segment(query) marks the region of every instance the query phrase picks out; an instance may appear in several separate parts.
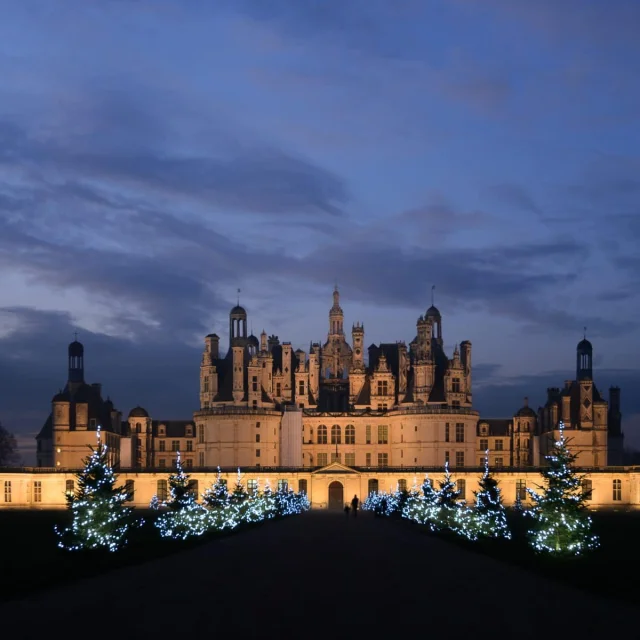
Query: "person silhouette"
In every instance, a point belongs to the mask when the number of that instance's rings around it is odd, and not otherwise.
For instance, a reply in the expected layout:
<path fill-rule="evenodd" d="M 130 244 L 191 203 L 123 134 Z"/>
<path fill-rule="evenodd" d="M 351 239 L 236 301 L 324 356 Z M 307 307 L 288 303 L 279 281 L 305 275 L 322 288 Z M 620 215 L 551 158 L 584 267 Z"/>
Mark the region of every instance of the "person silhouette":
<path fill-rule="evenodd" d="M 357 496 L 358 495 L 354 495 L 353 500 L 352 498 L 351 505 L 354 513 L 354 517 L 357 517 L 357 513 L 359 504 L 359 500 Z"/>

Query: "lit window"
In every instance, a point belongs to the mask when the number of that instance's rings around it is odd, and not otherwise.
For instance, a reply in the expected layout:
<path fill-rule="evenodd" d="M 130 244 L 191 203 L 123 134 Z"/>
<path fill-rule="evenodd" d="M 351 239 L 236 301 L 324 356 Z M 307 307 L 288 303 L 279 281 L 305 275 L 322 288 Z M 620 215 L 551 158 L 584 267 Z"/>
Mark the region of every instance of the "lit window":
<path fill-rule="evenodd" d="M 622 499 L 622 484 L 620 479 L 614 479 L 613 482 L 613 500 L 616 501 L 621 501 Z"/>
<path fill-rule="evenodd" d="M 355 444 L 355 426 L 353 425 L 347 425 L 345 431 L 345 444 Z"/>

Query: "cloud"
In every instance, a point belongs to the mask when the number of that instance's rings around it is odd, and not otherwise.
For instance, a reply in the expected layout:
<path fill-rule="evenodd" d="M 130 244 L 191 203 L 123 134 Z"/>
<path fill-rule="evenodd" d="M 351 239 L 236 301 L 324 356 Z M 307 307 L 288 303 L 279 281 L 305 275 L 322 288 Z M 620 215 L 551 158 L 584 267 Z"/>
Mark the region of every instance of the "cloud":
<path fill-rule="evenodd" d="M 497 202 L 513 209 L 522 211 L 526 213 L 541 214 L 541 210 L 531 195 L 523 186 L 515 184 L 504 183 L 490 186 L 486 190 L 491 197 Z"/>

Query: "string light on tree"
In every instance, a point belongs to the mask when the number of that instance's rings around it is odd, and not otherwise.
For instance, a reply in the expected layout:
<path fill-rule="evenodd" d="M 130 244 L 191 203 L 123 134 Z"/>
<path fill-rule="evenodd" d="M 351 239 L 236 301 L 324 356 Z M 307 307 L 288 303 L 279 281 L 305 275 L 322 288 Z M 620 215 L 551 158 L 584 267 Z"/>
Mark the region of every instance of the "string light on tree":
<path fill-rule="evenodd" d="M 538 486 L 540 493 L 527 488 L 527 493 L 532 497 L 533 505 L 529 512 L 534 524 L 528 533 L 530 543 L 537 552 L 573 556 L 580 555 L 599 547 L 598 537 L 592 533 L 592 520 L 588 513 L 582 488 L 583 475 L 579 475 L 573 468 L 577 455 L 570 452 L 564 433 L 564 424 L 561 420 L 559 424 L 560 436 L 549 455 L 545 456 L 549 464 L 541 472 L 546 482 L 546 486 Z"/>
<path fill-rule="evenodd" d="M 505 510 L 498 481 L 492 476 L 489 470 L 489 453 L 487 450 L 485 458 L 484 472 L 479 482 L 479 491 L 474 491 L 475 499 L 475 511 L 473 515 L 478 535 L 486 537 L 511 539 L 511 534 L 508 527 Z"/>
<path fill-rule="evenodd" d="M 67 495 L 68 506 L 72 512 L 72 525 L 62 530 L 54 527 L 60 539 L 58 545 L 62 549 L 75 551 L 87 549 L 95 550 L 102 549 L 114 552 L 123 547 L 127 541 L 127 534 L 131 525 L 131 509 L 123 505 L 130 498 L 124 486 L 115 487 L 117 477 L 108 461 L 108 448 L 102 441 L 100 426 L 97 430 L 97 445 L 90 456 L 85 459 L 83 470 L 76 475 L 78 488 L 75 494 Z"/>

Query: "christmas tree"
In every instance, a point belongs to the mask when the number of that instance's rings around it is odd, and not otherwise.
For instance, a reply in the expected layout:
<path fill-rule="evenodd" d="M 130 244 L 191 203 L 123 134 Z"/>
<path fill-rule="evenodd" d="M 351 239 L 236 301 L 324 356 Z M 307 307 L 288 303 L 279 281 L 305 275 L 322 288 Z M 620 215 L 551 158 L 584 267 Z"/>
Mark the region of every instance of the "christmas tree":
<path fill-rule="evenodd" d="M 554 444 L 550 454 L 545 457 L 549 464 L 541 471 L 547 486 L 539 486 L 541 493 L 526 489 L 533 501 L 533 506 L 530 512 L 534 522 L 532 529 L 528 532 L 530 543 L 537 551 L 552 553 L 558 555 L 580 555 L 587 551 L 597 548 L 599 544 L 598 537 L 592 533 L 592 521 L 588 513 L 582 488 L 583 476 L 576 473 L 573 467 L 577 456 L 569 451 L 564 433 L 564 425 L 562 420 L 559 425 L 560 437 Z"/>
<path fill-rule="evenodd" d="M 99 427 L 97 433 L 98 444 L 91 455 L 84 460 L 85 468 L 77 474 L 77 492 L 67 496 L 68 506 L 72 512 L 72 525 L 61 531 L 56 527 L 56 532 L 60 538 L 58 546 L 67 550 L 98 549 L 106 549 L 112 552 L 116 551 L 126 544 L 126 537 L 130 526 L 132 509 L 124 507 L 124 503 L 129 497 L 125 487 L 115 487 L 117 477 L 108 461 L 107 446 L 102 442 Z"/>
<path fill-rule="evenodd" d="M 176 467 L 174 472 L 170 474 L 168 482 L 170 491 L 170 498 L 167 502 L 167 507 L 175 511 L 179 511 L 190 507 L 196 502 L 196 498 L 190 485 L 189 481 L 190 475 L 184 472 L 181 462 L 180 452 L 177 452 Z"/>
<path fill-rule="evenodd" d="M 502 500 L 501 491 L 498 485 L 498 481 L 490 474 L 488 463 L 488 450 L 485 459 L 484 472 L 479 482 L 480 491 L 474 491 L 475 499 L 475 510 L 473 515 L 475 523 L 477 534 L 485 537 L 510 539 L 511 535 L 508 527 L 505 509 Z"/>
<path fill-rule="evenodd" d="M 177 452 L 176 469 L 169 477 L 170 497 L 166 504 L 170 511 L 160 516 L 155 523 L 162 537 L 185 540 L 190 537 L 203 535 L 209 527 L 206 510 L 196 501 L 196 497 L 189 483 L 189 475 L 184 472 L 181 462 L 180 453 Z"/>
<path fill-rule="evenodd" d="M 232 494 L 231 495 L 231 499 L 233 502 L 240 503 L 244 502 L 247 498 L 248 494 L 243 483 L 240 468 L 238 468 L 237 473 L 237 477 L 235 486 Z"/>
<path fill-rule="evenodd" d="M 229 501 L 229 495 L 226 482 L 221 476 L 220 468 L 218 466 L 216 482 L 211 487 L 206 490 L 203 496 L 203 500 L 206 506 L 210 508 L 221 508 L 226 506 Z"/>
<path fill-rule="evenodd" d="M 458 499 L 460 495 L 460 490 L 456 489 L 456 483 L 452 480 L 447 461 L 445 464 L 445 475 L 443 480 L 439 481 L 439 489 L 436 493 L 435 500 L 435 506 L 437 510 L 436 518 L 441 526 L 454 530 L 458 529 L 455 522 L 459 506 Z"/>

